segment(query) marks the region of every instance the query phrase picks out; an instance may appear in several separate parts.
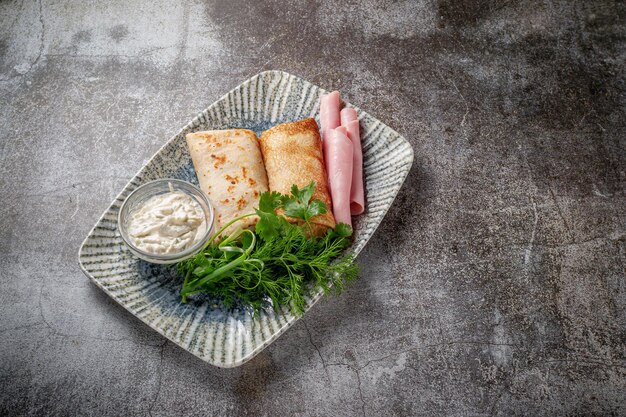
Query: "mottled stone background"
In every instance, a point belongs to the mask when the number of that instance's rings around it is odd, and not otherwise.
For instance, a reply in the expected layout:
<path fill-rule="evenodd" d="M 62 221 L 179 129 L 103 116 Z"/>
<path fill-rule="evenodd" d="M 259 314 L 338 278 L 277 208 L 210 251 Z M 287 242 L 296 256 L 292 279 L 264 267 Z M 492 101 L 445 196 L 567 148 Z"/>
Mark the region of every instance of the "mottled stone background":
<path fill-rule="evenodd" d="M 406 1 L 221 1 L 119 0 L 108 2 L 53 0 L 0 1 L 0 415 L 194 415 L 341 416 L 626 414 L 626 166 L 625 109 L 626 7 L 623 1 L 440 0 Z M 342 94 L 407 137 L 416 152 L 415 164 L 392 209 L 359 259 L 363 276 L 343 296 L 326 300 L 254 360 L 238 369 L 213 368 L 162 338 L 107 298 L 78 270 L 77 251 L 81 241 L 123 185 L 162 144 L 196 114 L 241 81 L 265 69 L 281 69 Z"/>

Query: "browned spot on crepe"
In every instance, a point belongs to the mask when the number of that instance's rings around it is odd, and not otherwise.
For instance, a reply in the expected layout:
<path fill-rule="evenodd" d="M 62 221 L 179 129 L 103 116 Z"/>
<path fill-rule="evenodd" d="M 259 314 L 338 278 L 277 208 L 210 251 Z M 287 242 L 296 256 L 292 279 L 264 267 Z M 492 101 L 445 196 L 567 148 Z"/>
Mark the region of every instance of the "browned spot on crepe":
<path fill-rule="evenodd" d="M 238 176 L 234 176 L 234 177 L 227 174 L 223 177 L 232 184 L 237 184 L 239 181 Z"/>
<path fill-rule="evenodd" d="M 221 155 L 217 156 L 213 154 L 211 154 L 211 157 L 216 160 L 215 165 L 214 163 L 214 168 L 216 168 L 216 169 L 225 164 L 225 163 L 227 159 L 226 155 Z"/>

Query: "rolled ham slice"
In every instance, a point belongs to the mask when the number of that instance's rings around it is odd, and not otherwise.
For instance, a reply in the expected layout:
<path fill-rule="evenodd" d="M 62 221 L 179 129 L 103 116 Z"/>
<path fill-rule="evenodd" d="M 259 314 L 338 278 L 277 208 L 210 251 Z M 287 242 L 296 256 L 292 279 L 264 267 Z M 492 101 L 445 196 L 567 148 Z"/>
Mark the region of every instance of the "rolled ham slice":
<path fill-rule="evenodd" d="M 320 102 L 320 121 L 322 132 L 322 140 L 325 140 L 329 135 L 331 130 L 340 126 L 340 96 L 338 91 L 334 91 L 321 97 Z"/>
<path fill-rule="evenodd" d="M 329 135 L 324 142 L 326 168 L 328 172 L 330 189 L 332 200 L 333 213 L 337 223 L 345 223 L 351 226 L 350 199 L 350 192 L 352 179 L 353 165 L 353 144 L 347 136 L 347 131 L 345 127 L 339 127 L 330 131 Z"/>
<path fill-rule="evenodd" d="M 340 112 L 341 125 L 346 128 L 348 137 L 353 145 L 353 163 L 352 178 L 350 196 L 350 211 L 352 215 L 358 215 L 364 213 L 365 203 L 364 194 L 363 171 L 363 161 L 361 141 L 359 127 L 358 117 L 355 109 L 351 108 L 345 108 Z"/>

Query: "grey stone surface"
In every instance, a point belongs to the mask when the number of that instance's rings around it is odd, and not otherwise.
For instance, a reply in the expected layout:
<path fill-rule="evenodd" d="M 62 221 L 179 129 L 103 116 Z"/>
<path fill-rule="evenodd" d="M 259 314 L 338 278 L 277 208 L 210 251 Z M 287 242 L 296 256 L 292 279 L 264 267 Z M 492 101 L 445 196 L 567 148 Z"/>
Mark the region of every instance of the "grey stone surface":
<path fill-rule="evenodd" d="M 169 0 L 96 2 L 0 1 L 0 415 L 309 415 L 487 415 L 626 414 L 626 251 L 625 26 L 626 6 L 620 1 L 492 1 L 476 0 L 268 2 Z M 359 258 L 363 277 L 340 297 L 325 300 L 259 356 L 240 368 L 225 370 L 209 366 L 156 334 L 106 297 L 82 275 L 75 259 L 80 242 L 122 186 L 171 135 L 218 97 L 248 77 L 266 69 L 283 69 L 327 88 L 339 88 L 345 97 L 404 134 L 415 148 L 416 162 L 392 210 Z"/>

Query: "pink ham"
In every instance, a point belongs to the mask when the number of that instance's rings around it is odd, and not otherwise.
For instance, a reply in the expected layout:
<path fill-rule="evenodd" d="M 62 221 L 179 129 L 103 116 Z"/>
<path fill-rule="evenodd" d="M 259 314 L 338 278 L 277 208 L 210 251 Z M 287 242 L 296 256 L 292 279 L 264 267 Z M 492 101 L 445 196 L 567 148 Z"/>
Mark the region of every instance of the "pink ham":
<path fill-rule="evenodd" d="M 347 136 L 347 130 L 343 126 L 330 130 L 329 134 L 323 142 L 326 168 L 328 173 L 334 216 L 337 223 L 345 223 L 351 226 L 350 199 L 350 192 L 352 180 L 353 164 L 353 144 Z"/>
<path fill-rule="evenodd" d="M 340 96 L 338 91 L 334 91 L 330 93 L 322 96 L 320 102 L 320 121 L 322 133 L 322 140 L 325 140 L 329 135 L 331 130 L 340 126 Z"/>
<path fill-rule="evenodd" d="M 358 215 L 363 213 L 365 206 L 363 176 L 363 162 L 361 141 L 360 137 L 358 117 L 355 109 L 351 108 L 345 108 L 340 112 L 341 125 L 346 128 L 348 137 L 353 145 L 353 166 L 350 196 L 350 211 L 352 215 Z"/>

